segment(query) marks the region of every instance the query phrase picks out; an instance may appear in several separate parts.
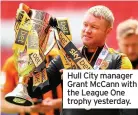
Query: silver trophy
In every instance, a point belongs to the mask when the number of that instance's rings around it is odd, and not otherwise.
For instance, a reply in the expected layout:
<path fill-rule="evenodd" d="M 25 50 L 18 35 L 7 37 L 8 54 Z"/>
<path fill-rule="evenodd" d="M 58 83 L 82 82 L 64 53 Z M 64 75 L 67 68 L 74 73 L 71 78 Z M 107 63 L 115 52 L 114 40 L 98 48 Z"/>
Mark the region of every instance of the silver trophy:
<path fill-rule="evenodd" d="M 33 102 L 31 98 L 28 94 L 27 89 L 28 79 L 29 81 L 30 76 L 33 76 L 33 86 L 37 87 L 38 86 L 42 83 L 47 81 L 48 83 L 48 78 L 46 73 L 46 69 L 45 65 L 46 65 L 45 61 L 45 57 L 44 52 L 46 51 L 46 47 L 47 45 L 50 32 L 50 24 L 51 16 L 47 13 L 42 11 L 30 9 L 29 7 L 24 4 L 20 4 L 18 9 L 17 12 L 15 26 L 14 31 L 15 29 L 15 42 L 13 46 L 14 54 L 16 62 L 16 65 L 18 73 L 19 78 L 19 82 L 15 89 L 11 92 L 6 95 L 5 98 L 8 102 L 19 105 L 28 106 L 34 105 L 33 104 Z M 44 71 L 39 71 L 39 70 L 43 70 Z"/>

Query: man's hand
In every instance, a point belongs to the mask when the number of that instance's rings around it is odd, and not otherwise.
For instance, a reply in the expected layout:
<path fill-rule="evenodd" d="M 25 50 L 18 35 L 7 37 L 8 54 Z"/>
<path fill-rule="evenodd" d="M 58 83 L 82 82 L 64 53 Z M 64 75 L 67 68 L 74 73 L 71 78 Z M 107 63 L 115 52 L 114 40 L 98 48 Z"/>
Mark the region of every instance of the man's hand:
<path fill-rule="evenodd" d="M 60 69 L 60 73 L 63 73 L 63 69 Z"/>
<path fill-rule="evenodd" d="M 62 105 L 62 98 L 57 99 L 45 98 L 47 99 L 43 100 L 43 104 L 50 107 L 54 109 L 61 109 Z"/>
<path fill-rule="evenodd" d="M 63 73 L 63 69 L 60 69 L 60 73 L 62 74 L 61 76 L 61 80 L 63 80 Z"/>
<path fill-rule="evenodd" d="M 31 107 L 30 112 L 37 112 L 44 113 L 51 110 L 52 109 L 61 109 L 62 105 L 62 99 L 61 98 L 57 99 L 46 98 L 46 99 L 42 101 L 42 103 L 35 105 Z"/>

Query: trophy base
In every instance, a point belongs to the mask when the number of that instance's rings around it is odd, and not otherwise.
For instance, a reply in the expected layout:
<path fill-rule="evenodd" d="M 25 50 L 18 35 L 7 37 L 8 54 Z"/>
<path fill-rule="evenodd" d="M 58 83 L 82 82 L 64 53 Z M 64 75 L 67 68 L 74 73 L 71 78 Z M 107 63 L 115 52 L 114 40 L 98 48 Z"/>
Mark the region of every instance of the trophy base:
<path fill-rule="evenodd" d="M 25 106 L 30 106 L 34 104 L 30 96 L 29 96 L 25 85 L 21 84 L 18 84 L 16 88 L 11 92 L 6 95 L 5 96 L 5 100 L 13 104 Z"/>
<path fill-rule="evenodd" d="M 9 94 L 12 94 L 10 93 L 7 95 L 5 97 L 6 101 L 7 101 L 13 104 L 24 106 L 32 106 L 33 104 L 32 100 L 25 98 L 14 96 Z"/>

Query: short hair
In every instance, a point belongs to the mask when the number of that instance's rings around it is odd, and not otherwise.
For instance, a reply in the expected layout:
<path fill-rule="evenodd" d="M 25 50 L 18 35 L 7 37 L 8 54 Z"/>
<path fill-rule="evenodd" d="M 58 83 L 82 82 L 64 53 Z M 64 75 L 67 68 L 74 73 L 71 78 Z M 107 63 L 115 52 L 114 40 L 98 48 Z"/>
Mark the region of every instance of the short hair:
<path fill-rule="evenodd" d="M 109 24 L 110 27 L 113 27 L 114 21 L 114 16 L 111 10 L 108 8 L 102 5 L 99 5 L 92 7 L 89 9 L 88 10 L 86 13 L 90 13 L 94 15 L 96 17 L 101 17 L 105 19 Z"/>
<path fill-rule="evenodd" d="M 127 20 L 126 20 L 120 23 L 117 27 L 116 33 L 117 37 L 117 39 L 124 38 L 128 36 L 136 34 L 134 35 L 138 35 L 138 20 L 134 19 L 129 19 Z"/>

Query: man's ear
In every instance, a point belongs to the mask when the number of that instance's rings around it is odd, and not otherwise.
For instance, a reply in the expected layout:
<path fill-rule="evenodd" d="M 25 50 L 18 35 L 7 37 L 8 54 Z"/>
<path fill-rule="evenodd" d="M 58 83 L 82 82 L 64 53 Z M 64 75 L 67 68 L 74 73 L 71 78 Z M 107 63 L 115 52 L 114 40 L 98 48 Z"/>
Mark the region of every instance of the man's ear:
<path fill-rule="evenodd" d="M 109 34 L 112 30 L 111 26 L 110 28 L 107 29 L 106 34 Z"/>
<path fill-rule="evenodd" d="M 118 39 L 118 45 L 120 49 L 121 46 L 120 41 Z"/>

